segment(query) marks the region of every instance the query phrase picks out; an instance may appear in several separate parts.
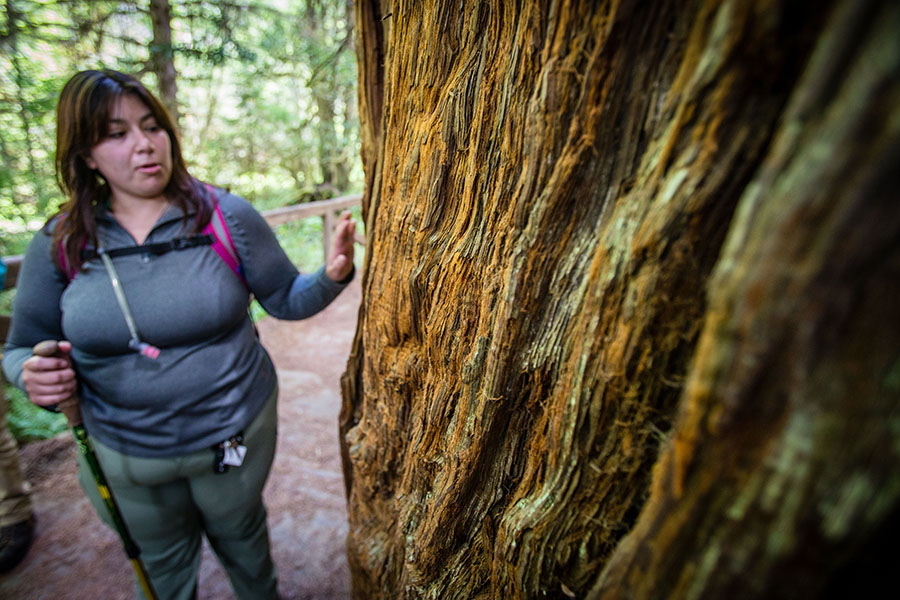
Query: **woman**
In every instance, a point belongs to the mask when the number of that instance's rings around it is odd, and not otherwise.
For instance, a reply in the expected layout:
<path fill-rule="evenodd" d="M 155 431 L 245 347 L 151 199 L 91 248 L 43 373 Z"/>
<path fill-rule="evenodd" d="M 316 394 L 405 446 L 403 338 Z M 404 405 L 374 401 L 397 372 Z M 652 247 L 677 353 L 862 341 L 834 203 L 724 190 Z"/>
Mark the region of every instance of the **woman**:
<path fill-rule="evenodd" d="M 281 319 L 302 319 L 326 307 L 353 277 L 353 222 L 346 212 L 339 222 L 330 261 L 314 275 L 298 274 L 260 215 L 244 199 L 199 183 L 188 174 L 171 120 L 158 100 L 137 79 L 111 70 L 79 72 L 63 87 L 57 110 L 57 179 L 68 200 L 30 244 L 23 263 L 3 365 L 8 378 L 24 389 L 35 404 L 50 408 L 78 391 L 86 428 L 160 599 L 195 596 L 202 535 L 206 535 L 228 574 L 238 599 L 276 598 L 277 594 L 261 492 L 270 468 L 275 446 L 277 385 L 273 364 L 260 343 L 247 311 L 251 292 L 269 314 Z M 201 234 L 218 206 L 240 261 L 240 273 L 230 268 Z M 46 339 L 59 340 L 63 358 L 33 356 L 33 345 Z M 79 465 L 82 484 L 103 519 L 105 514 L 85 465 Z"/>

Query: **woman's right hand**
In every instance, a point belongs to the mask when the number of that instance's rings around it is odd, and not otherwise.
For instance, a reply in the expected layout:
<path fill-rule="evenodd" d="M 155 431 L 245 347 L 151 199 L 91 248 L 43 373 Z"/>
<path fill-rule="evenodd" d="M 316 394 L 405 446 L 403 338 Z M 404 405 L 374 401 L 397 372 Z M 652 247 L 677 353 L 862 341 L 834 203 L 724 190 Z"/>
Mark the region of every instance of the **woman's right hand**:
<path fill-rule="evenodd" d="M 69 355 L 71 351 L 71 343 L 66 341 L 59 341 L 58 346 L 60 357 L 45 357 L 33 355 L 23 363 L 23 381 L 25 389 L 31 401 L 39 406 L 48 407 L 53 406 L 71 397 L 75 392 L 77 384 L 76 377 Z"/>

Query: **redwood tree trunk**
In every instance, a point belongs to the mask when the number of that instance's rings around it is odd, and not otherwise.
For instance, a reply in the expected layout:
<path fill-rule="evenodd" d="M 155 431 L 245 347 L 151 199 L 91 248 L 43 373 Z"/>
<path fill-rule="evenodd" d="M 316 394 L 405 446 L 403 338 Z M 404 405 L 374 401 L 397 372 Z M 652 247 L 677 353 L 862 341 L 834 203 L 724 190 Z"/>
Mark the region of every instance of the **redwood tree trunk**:
<path fill-rule="evenodd" d="M 348 553 L 357 598 L 515 598 L 556 597 L 689 598 L 810 596 L 892 576 L 890 571 L 860 575 L 885 531 L 892 536 L 900 513 L 900 309 L 900 214 L 896 203 L 900 160 L 900 7 L 887 1 L 775 2 L 755 1 L 400 3 L 359 0 L 356 7 L 367 241 L 363 306 L 343 388 L 341 436 L 350 513 Z"/>

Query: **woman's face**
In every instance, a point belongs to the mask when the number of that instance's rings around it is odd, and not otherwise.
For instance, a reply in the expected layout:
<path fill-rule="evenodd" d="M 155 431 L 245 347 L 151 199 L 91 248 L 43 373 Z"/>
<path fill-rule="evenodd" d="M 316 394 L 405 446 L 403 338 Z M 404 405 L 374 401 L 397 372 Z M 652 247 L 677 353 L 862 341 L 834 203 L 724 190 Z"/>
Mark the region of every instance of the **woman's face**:
<path fill-rule="evenodd" d="M 112 203 L 134 200 L 164 200 L 164 192 L 172 173 L 171 141 L 167 132 L 158 125 L 150 110 L 140 99 L 129 93 L 119 98 L 113 108 L 107 136 L 92 148 L 85 161 L 89 168 L 97 170 L 109 184 L 112 194 Z"/>

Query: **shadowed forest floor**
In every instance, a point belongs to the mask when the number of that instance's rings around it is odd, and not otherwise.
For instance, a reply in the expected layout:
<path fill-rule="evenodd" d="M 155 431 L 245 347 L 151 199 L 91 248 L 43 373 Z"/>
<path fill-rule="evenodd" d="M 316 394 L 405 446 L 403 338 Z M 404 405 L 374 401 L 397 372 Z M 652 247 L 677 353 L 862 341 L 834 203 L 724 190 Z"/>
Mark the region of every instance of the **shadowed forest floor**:
<path fill-rule="evenodd" d="M 258 323 L 260 334 L 278 369 L 280 386 L 279 409 L 279 436 L 274 465 L 264 492 L 267 507 L 273 556 L 279 575 L 279 591 L 284 600 L 349 599 L 349 574 L 345 553 L 347 518 L 339 451 L 337 419 L 340 405 L 339 377 L 345 368 L 354 333 L 360 296 L 359 277 L 325 311 L 306 321 L 285 322 L 267 318 Z M 21 450 L 22 467 L 31 483 L 37 521 L 36 538 L 26 559 L 14 571 L 0 577 L 0 598 L 11 600 L 123 600 L 135 597 L 132 571 L 117 536 L 100 522 L 77 483 L 74 459 L 75 447 L 69 433 L 47 441 L 30 444 Z M 205 542 L 198 600 L 228 600 L 234 598 L 227 578 Z"/>

